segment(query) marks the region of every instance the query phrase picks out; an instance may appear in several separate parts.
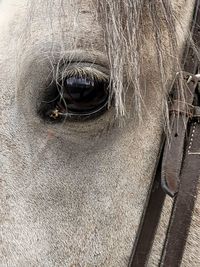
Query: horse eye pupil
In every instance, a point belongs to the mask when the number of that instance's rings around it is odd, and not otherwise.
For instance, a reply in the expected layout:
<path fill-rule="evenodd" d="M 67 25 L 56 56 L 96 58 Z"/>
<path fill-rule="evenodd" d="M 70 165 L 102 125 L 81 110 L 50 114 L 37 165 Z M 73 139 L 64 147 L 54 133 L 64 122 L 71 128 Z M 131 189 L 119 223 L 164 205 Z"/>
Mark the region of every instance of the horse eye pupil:
<path fill-rule="evenodd" d="M 104 81 L 99 81 L 92 79 L 88 78 L 76 77 L 69 77 L 71 78 L 67 78 L 64 82 L 63 93 L 63 97 L 67 106 L 68 111 L 71 112 L 79 113 L 84 112 L 89 112 L 97 110 L 103 106 L 106 102 L 108 98 L 108 83 Z"/>
<path fill-rule="evenodd" d="M 95 87 L 95 82 L 91 80 L 89 80 L 85 78 L 76 78 L 72 77 L 65 80 L 64 96 L 70 97 L 69 98 L 73 101 L 81 102 L 83 101 L 87 101 L 95 97 L 95 92 L 96 94 Z"/>

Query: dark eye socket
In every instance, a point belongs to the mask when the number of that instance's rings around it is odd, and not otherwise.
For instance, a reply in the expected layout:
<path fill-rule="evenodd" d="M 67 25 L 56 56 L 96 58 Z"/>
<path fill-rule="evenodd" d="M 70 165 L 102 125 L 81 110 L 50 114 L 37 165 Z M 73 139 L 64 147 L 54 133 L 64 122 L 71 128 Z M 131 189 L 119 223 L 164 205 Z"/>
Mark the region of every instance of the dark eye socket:
<path fill-rule="evenodd" d="M 44 96 L 41 104 L 38 111 L 39 115 L 44 119 L 48 121 L 52 121 L 57 122 L 62 121 L 65 119 L 71 119 L 75 120 L 86 119 L 90 119 L 96 117 L 100 115 L 107 110 L 108 106 L 109 91 L 108 86 L 109 86 L 109 82 L 105 80 L 101 80 L 93 79 L 89 77 L 82 77 L 74 76 L 72 77 L 67 77 L 61 84 L 63 85 L 52 85 L 51 88 L 48 88 L 48 93 Z"/>

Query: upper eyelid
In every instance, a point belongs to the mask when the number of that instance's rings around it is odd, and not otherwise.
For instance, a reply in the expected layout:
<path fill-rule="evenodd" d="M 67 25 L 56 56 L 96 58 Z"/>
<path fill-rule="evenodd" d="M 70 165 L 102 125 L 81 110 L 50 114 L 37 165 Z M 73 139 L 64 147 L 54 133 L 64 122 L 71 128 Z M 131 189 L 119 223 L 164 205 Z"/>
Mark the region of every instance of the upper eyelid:
<path fill-rule="evenodd" d="M 66 79 L 66 78 L 76 76 L 85 78 L 86 77 L 92 79 L 94 79 L 100 81 L 109 81 L 109 77 L 110 75 L 109 70 L 105 67 L 94 63 L 84 62 L 69 62 L 59 65 L 61 66 L 57 65 L 54 70 L 54 80 L 60 82 Z"/>
<path fill-rule="evenodd" d="M 98 80 L 101 81 L 108 81 L 109 79 L 109 74 L 108 74 L 104 72 L 99 70 L 92 65 L 93 66 L 74 66 L 70 68 L 65 69 L 62 73 L 62 76 L 65 77 L 70 77 L 75 76 L 82 77 L 86 78 L 85 77 Z"/>

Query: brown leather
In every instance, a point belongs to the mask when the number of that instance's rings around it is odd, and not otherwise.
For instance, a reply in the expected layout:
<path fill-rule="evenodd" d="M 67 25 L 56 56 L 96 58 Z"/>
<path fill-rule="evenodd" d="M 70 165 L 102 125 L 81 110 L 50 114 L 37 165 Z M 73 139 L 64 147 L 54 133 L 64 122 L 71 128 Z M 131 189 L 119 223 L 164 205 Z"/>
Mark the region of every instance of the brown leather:
<path fill-rule="evenodd" d="M 178 82 L 175 83 L 174 94 L 175 95 L 172 104 L 170 108 L 171 115 L 170 116 L 170 126 L 171 132 L 168 136 L 165 145 L 163 157 L 162 162 L 162 174 L 161 179 L 162 187 L 166 193 L 173 197 L 178 191 L 180 181 L 179 177 L 182 164 L 183 155 L 185 139 L 186 131 L 189 118 L 193 116 L 194 110 L 192 105 L 194 100 L 195 92 L 198 83 L 198 79 L 193 75 L 186 72 L 184 72 L 178 75 L 183 76 L 183 80 L 182 77 L 178 77 Z M 185 95 L 181 97 L 178 97 L 178 93 L 180 90 L 179 84 L 179 79 L 182 79 L 182 85 L 184 89 Z"/>
<path fill-rule="evenodd" d="M 192 118 L 194 114 L 195 110 L 194 106 L 193 105 L 189 105 L 189 103 L 187 103 L 183 101 L 183 102 L 176 100 L 175 101 L 174 99 L 173 104 L 169 109 L 169 114 L 172 115 L 174 113 L 178 114 L 176 115 L 182 114 L 190 118 Z"/>
<path fill-rule="evenodd" d="M 162 211 L 162 207 L 165 199 L 166 194 L 164 192 L 161 188 L 160 180 L 161 178 L 161 161 L 157 161 L 160 163 L 156 166 L 155 171 L 155 178 L 153 181 L 152 187 L 149 193 L 147 200 L 147 205 L 144 210 L 139 230 L 138 231 L 138 238 L 136 241 L 137 246 L 134 246 L 130 260 L 129 267 L 139 267 L 144 266 L 148 258 L 151 248 L 155 233 L 156 233 L 157 227 L 160 217 Z M 163 143 L 162 141 L 161 147 L 163 147 Z"/>
<path fill-rule="evenodd" d="M 182 148 L 183 150 L 181 154 L 184 158 L 183 164 L 181 170 L 180 187 L 177 195 L 175 199 L 173 210 L 171 216 L 170 223 L 163 250 L 160 266 L 167 267 L 171 266 L 174 267 L 179 266 L 182 256 L 191 220 L 195 199 L 198 181 L 200 177 L 200 116 L 197 114 L 200 106 L 200 96 L 195 98 L 199 100 L 193 103 L 199 106 L 193 106 L 193 117 L 189 122 L 187 129 L 190 133 L 186 140 L 187 146 Z M 163 157 L 162 156 L 158 166 L 150 194 L 147 199 L 146 207 L 143 214 L 137 239 L 136 239 L 129 265 L 131 267 L 141 267 L 145 266 L 149 256 L 160 217 L 165 198 L 165 194 L 161 188 L 160 179 L 161 181 L 161 166 Z M 185 125 L 182 124 L 177 127 L 184 129 L 184 135 L 182 135 L 183 141 L 185 138 Z M 186 115 L 184 111 L 184 119 Z M 180 118 L 178 116 L 178 123 Z"/>
<path fill-rule="evenodd" d="M 170 124 L 172 128 L 171 133 L 166 139 L 164 151 L 164 157 L 160 157 L 160 161 L 152 187 L 151 191 L 147 198 L 146 207 L 142 217 L 138 235 L 136 239 L 130 261 L 129 266 L 134 267 L 141 267 L 146 266 L 148 258 L 154 238 L 155 233 L 157 228 L 165 197 L 161 188 L 159 181 L 161 178 L 161 172 L 160 167 L 162 163 L 162 186 L 166 192 L 172 196 L 176 195 L 167 234 L 166 237 L 162 255 L 159 266 L 166 267 L 176 267 L 180 266 L 185 245 L 187 238 L 193 212 L 197 190 L 198 183 L 200 178 L 200 85 L 197 89 L 197 80 L 194 76 L 195 73 L 200 71 L 200 64 L 199 59 L 195 56 L 192 47 L 186 47 L 184 55 L 185 60 L 183 64 L 185 72 L 183 76 L 192 76 L 194 83 L 190 80 L 188 83 L 188 77 L 183 81 L 185 89 L 185 95 L 183 99 L 177 97 L 179 85 L 175 85 L 174 96 L 170 110 Z M 200 48 L 200 0 L 196 0 L 196 8 L 194 14 L 192 28 L 194 43 Z M 182 104 L 186 101 L 186 104 Z"/>
<path fill-rule="evenodd" d="M 199 59 L 190 46 L 186 46 L 184 54 L 184 60 L 183 64 L 185 72 L 183 74 L 183 80 L 179 76 L 175 85 L 173 103 L 171 109 L 172 113 L 170 117 L 171 127 L 171 135 L 167 137 L 166 144 L 164 149 L 164 153 L 162 167 L 162 175 L 161 180 L 162 186 L 165 192 L 171 196 L 174 197 L 178 191 L 180 181 L 179 177 L 182 164 L 183 154 L 183 150 L 187 125 L 190 116 L 191 117 L 195 112 L 197 117 L 198 115 L 199 108 L 193 108 L 191 111 L 191 106 L 193 102 L 194 98 L 194 93 L 197 86 L 198 79 L 193 75 L 200 69 L 199 64 Z M 191 30 L 194 42 L 197 47 L 200 47 L 200 1 L 196 0 L 196 7 L 193 18 L 193 22 Z M 185 96 L 178 96 L 180 87 L 179 80 L 183 81 Z M 188 106 L 182 107 L 185 100 Z M 185 107 L 185 112 L 183 111 Z"/>
<path fill-rule="evenodd" d="M 190 128 L 190 132 L 182 169 L 181 172 L 182 173 L 179 191 L 175 200 L 168 230 L 166 238 L 161 261 L 160 266 L 164 267 L 175 266 L 173 267 L 180 266 L 185 245 L 187 238 L 190 225 L 196 197 L 197 193 L 198 184 L 200 177 L 200 119 L 191 123 Z"/>
<path fill-rule="evenodd" d="M 198 117 L 200 118 L 200 107 L 196 106 L 194 108 L 194 112 L 193 117 L 199 118 Z"/>

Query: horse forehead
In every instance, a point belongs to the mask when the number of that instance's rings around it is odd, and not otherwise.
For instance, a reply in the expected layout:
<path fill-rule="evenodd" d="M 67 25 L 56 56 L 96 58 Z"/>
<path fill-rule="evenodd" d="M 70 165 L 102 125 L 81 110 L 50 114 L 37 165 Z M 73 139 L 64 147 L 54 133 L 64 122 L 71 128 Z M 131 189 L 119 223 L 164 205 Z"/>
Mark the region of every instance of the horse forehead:
<path fill-rule="evenodd" d="M 53 20 L 56 19 L 56 15 L 61 18 L 65 15 L 67 15 L 65 19 L 68 17 L 73 16 L 76 14 L 88 14 L 88 16 L 93 13 L 94 10 L 96 5 L 95 4 L 95 0 L 73 0 L 75 1 L 68 0 L 64 1 L 56 0 L 43 0 L 38 3 L 38 1 L 34 0 L 28 1 L 30 0 L 7 0 L 9 1 L 4 0 L 0 0 L 0 10 L 4 10 L 8 9 L 18 13 L 28 13 L 29 16 L 30 14 L 30 21 L 32 20 L 35 15 L 38 19 L 40 15 L 45 21 L 45 17 L 53 15 L 51 19 Z M 8 16 L 8 15 L 12 15 L 10 12 L 9 14 L 5 14 Z"/>
<path fill-rule="evenodd" d="M 5 20 L 10 20 L 12 24 L 12 31 L 16 36 L 17 32 L 15 25 L 20 25 L 24 24 L 25 28 L 30 24 L 34 32 L 37 36 L 41 32 L 53 32 L 54 34 L 64 32 L 66 33 L 66 38 L 70 39 L 70 34 L 76 35 L 80 39 L 86 39 L 90 42 L 95 43 L 96 39 L 102 38 L 103 30 L 98 22 L 97 15 L 98 12 L 96 0 L 73 0 L 75 1 L 68 0 L 64 1 L 56 0 L 43 0 L 38 3 L 36 0 L 28 1 L 30 0 L 0 0 L 0 28 Z M 181 13 L 183 8 L 186 4 L 186 0 L 170 0 L 176 15 Z M 125 4 L 126 0 L 120 2 Z M 144 19 L 147 19 L 144 12 Z M 91 37 L 95 34 L 95 38 Z"/>
<path fill-rule="evenodd" d="M 87 16 L 89 17 L 95 10 L 95 14 L 96 12 L 97 0 L 73 0 L 75 1 L 69 0 L 64 1 L 56 0 L 43 0 L 38 3 L 38 1 L 34 0 L 31 1 L 27 0 L 0 0 L 0 11 L 6 8 L 12 9 L 14 13 L 14 11 L 15 11 L 23 13 L 23 12 L 27 12 L 31 15 L 34 10 L 34 15 L 42 15 L 42 17 L 48 16 L 48 12 L 52 12 L 57 11 L 55 10 L 62 11 L 60 10 L 67 12 L 68 18 L 73 15 L 79 13 L 79 14 L 83 13 L 84 15 L 88 14 L 85 17 L 87 21 Z M 171 1 L 172 6 L 177 12 L 181 12 L 182 7 L 189 1 L 181 0 L 169 0 L 170 3 Z M 59 12 L 57 16 L 62 16 L 64 15 Z M 121 3 L 126 2 L 126 0 L 121 0 Z M 88 27 L 93 27 L 93 25 L 88 25 Z M 52 17 L 53 20 L 56 17 Z M 10 16 L 12 14 L 10 13 L 9 13 Z M 9 15 L 7 14 L 6 14 L 7 17 Z"/>
<path fill-rule="evenodd" d="M 93 50 L 104 50 L 103 45 L 103 33 L 102 28 L 97 19 L 97 11 L 92 0 L 74 1 L 69 0 L 67 1 L 57 1 L 59 0 L 48 1 L 44 0 L 39 3 L 35 0 L 31 1 L 26 0 L 18 1 L 11 0 L 5 1 L 3 0 L 0 5 L 0 28 L 4 28 L 7 27 L 7 33 L 10 32 L 14 38 L 19 39 L 22 46 L 26 40 L 29 47 L 30 47 L 40 43 L 62 43 L 68 51 L 76 46 L 78 48 L 86 49 L 93 46 Z"/>

